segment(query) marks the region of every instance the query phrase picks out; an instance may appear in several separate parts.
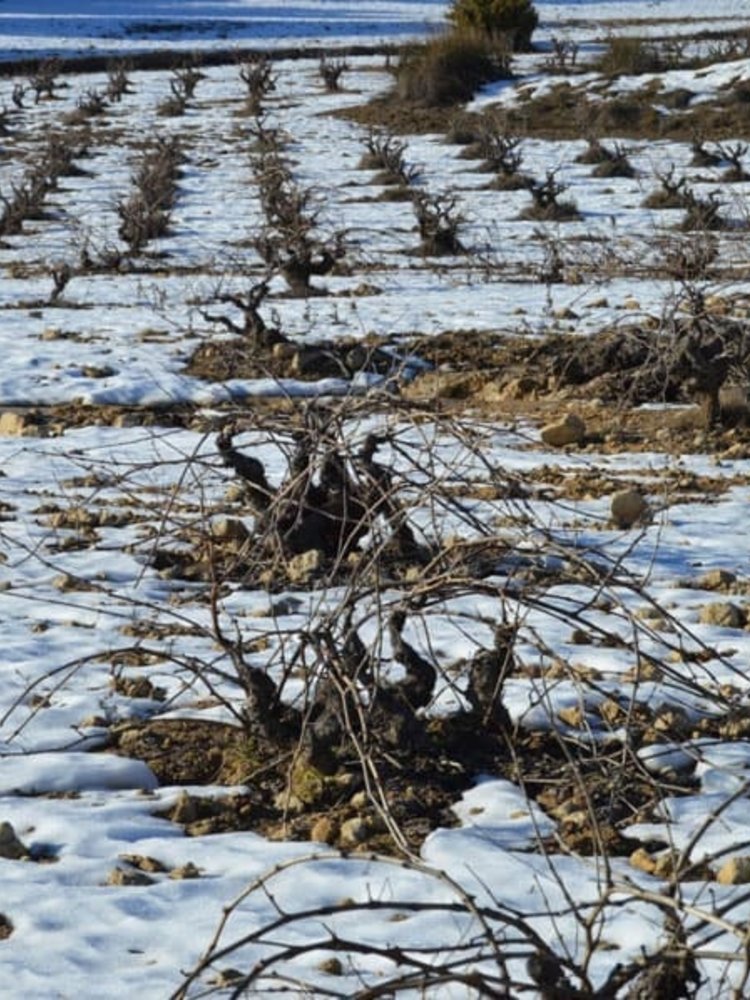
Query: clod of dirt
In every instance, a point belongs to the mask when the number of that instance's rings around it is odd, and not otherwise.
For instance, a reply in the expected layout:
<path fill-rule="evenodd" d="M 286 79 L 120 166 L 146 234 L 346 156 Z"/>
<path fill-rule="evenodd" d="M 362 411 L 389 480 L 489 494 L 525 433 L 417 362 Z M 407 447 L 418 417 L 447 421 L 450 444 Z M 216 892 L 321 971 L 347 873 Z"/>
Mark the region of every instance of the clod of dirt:
<path fill-rule="evenodd" d="M 698 619 L 701 624 L 739 629 L 745 626 L 747 619 L 745 610 L 730 602 L 715 602 L 701 606 Z"/>
<path fill-rule="evenodd" d="M 0 858 L 11 860 L 19 860 L 28 858 L 31 855 L 28 849 L 17 836 L 12 825 L 7 820 L 0 823 Z"/>
<path fill-rule="evenodd" d="M 632 489 L 620 490 L 611 497 L 610 510 L 612 519 L 618 528 L 626 529 L 631 527 L 643 518 L 647 511 L 647 503 L 639 491 Z"/>
<path fill-rule="evenodd" d="M 542 442 L 551 447 L 563 447 L 573 444 L 580 444 L 586 436 L 586 426 L 583 420 L 575 414 L 567 414 L 564 418 L 543 427 L 540 433 Z"/>

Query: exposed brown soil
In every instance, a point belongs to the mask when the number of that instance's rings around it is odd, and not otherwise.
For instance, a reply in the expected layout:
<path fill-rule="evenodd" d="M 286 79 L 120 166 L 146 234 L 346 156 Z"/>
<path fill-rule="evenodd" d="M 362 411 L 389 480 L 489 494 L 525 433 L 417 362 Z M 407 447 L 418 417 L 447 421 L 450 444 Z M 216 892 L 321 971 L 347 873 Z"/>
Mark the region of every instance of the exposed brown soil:
<path fill-rule="evenodd" d="M 568 848 L 584 854 L 598 853 L 603 840 L 611 854 L 628 855 L 640 845 L 620 832 L 629 824 L 649 820 L 663 793 L 649 775 L 623 777 L 622 749 L 614 742 L 611 750 L 583 752 L 575 741 L 566 750 L 566 739 L 555 734 L 519 731 L 512 739 L 512 754 L 503 737 L 468 730 L 461 721 L 443 719 L 430 724 L 429 743 L 421 752 L 394 752 L 380 767 L 382 787 L 391 816 L 411 848 L 417 850 L 426 836 L 437 827 L 455 825 L 456 819 L 450 808 L 475 781 L 478 773 L 491 773 L 522 782 L 526 793 L 561 822 L 560 837 Z M 164 814 L 194 836 L 246 828 L 273 839 L 321 840 L 342 849 L 393 852 L 396 846 L 388 827 L 366 798 L 361 769 L 355 761 L 328 776 L 295 760 L 293 746 L 286 755 L 247 737 L 239 727 L 196 721 L 158 720 L 129 724 L 113 734 L 113 749 L 146 762 L 164 785 L 227 785 L 226 796 L 185 794 Z M 670 795 L 690 791 L 693 782 L 689 778 L 669 784 Z M 630 717 L 646 726 L 651 714 L 645 708 Z"/>

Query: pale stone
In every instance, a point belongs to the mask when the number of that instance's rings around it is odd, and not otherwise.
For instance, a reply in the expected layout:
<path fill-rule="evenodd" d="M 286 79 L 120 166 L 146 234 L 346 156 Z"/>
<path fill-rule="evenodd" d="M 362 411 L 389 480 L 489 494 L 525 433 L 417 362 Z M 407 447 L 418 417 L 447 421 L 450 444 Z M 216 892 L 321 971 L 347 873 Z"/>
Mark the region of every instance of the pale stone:
<path fill-rule="evenodd" d="M 736 583 L 737 579 L 736 574 L 724 569 L 714 569 L 704 574 L 698 581 L 698 585 L 701 589 L 710 590 L 723 590 L 728 588 Z"/>
<path fill-rule="evenodd" d="M 243 543 L 251 538 L 251 533 L 243 521 L 237 518 L 227 518 L 218 521 L 213 525 L 212 530 L 213 535 L 217 540 L 231 542 Z"/>
<path fill-rule="evenodd" d="M 183 865 L 175 868 L 169 871 L 168 877 L 173 880 L 182 880 L 200 878 L 200 872 L 196 865 L 191 862 L 188 862 Z"/>
<path fill-rule="evenodd" d="M 342 846 L 354 846 L 360 844 L 367 839 L 370 829 L 368 823 L 363 819 L 359 817 L 355 817 L 344 822 L 341 827 L 340 834 L 340 841 Z"/>
<path fill-rule="evenodd" d="M 321 816 L 312 826 L 310 832 L 310 839 L 320 843 L 331 844 L 335 841 L 338 831 L 336 823 L 327 816 Z"/>
<path fill-rule="evenodd" d="M 716 881 L 721 884 L 726 885 L 746 884 L 750 882 L 750 857 L 746 856 L 739 856 L 727 860 L 718 871 L 716 875 Z"/>
<path fill-rule="evenodd" d="M 642 847 L 632 852 L 629 858 L 630 863 L 634 868 L 652 875 L 656 867 L 655 859 Z"/>
<path fill-rule="evenodd" d="M 746 624 L 746 614 L 741 608 L 730 602 L 716 602 L 701 606 L 698 619 L 701 624 L 740 629 Z"/>
<path fill-rule="evenodd" d="M 584 439 L 586 432 L 585 422 L 575 414 L 569 414 L 560 420 L 546 425 L 541 430 L 541 438 L 543 443 L 552 447 L 562 447 L 572 444 L 578 444 Z"/>
<path fill-rule="evenodd" d="M 632 526 L 643 517 L 647 510 L 647 504 L 641 493 L 633 489 L 627 489 L 618 492 L 613 495 L 610 502 L 611 518 L 619 528 L 628 528 Z"/>
<path fill-rule="evenodd" d="M 560 709 L 557 714 L 559 719 L 566 724 L 574 728 L 580 728 L 583 724 L 585 717 L 585 713 L 580 705 Z"/>
<path fill-rule="evenodd" d="M 25 434 L 29 426 L 29 422 L 26 416 L 20 413 L 13 411 L 4 411 L 0 416 L 0 435 L 5 436 L 21 436 Z"/>
<path fill-rule="evenodd" d="M 156 881 L 143 872 L 138 870 L 127 870 L 116 868 L 109 873 L 106 884 L 112 886 L 144 886 L 151 885 Z"/>
<path fill-rule="evenodd" d="M 319 570 L 323 561 L 323 553 L 318 549 L 311 549 L 294 557 L 287 562 L 287 573 L 290 580 L 295 583 L 307 583 Z"/>

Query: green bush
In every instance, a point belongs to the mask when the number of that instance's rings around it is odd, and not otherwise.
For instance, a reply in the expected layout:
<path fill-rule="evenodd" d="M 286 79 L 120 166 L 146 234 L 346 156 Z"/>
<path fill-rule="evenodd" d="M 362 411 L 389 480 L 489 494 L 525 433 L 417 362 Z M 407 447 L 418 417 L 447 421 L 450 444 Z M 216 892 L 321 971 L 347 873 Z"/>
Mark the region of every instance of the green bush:
<path fill-rule="evenodd" d="M 482 32 L 490 36 L 507 35 L 512 37 L 514 51 L 528 51 L 531 47 L 531 38 L 540 18 L 531 0 L 454 0 L 447 16 L 456 28 L 471 29 Z"/>
<path fill-rule="evenodd" d="M 469 100 L 481 84 L 509 75 L 509 52 L 502 42 L 475 30 L 457 28 L 433 38 L 423 45 L 412 49 L 403 56 L 397 72 L 397 94 L 400 99 L 430 106 L 446 106 Z"/>

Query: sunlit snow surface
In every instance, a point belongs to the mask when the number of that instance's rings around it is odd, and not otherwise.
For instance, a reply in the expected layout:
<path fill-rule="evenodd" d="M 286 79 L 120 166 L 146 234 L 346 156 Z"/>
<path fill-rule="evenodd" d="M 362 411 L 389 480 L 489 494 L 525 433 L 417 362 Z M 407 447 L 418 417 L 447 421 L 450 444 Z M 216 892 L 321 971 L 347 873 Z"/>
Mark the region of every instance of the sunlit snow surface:
<path fill-rule="evenodd" d="M 90 427 L 48 438 L 0 437 L 0 499 L 11 511 L 2 524 L 0 578 L 0 822 L 9 822 L 35 858 L 57 855 L 56 863 L 0 860 L 0 911 L 13 922 L 14 934 L 0 945 L 0 995 L 20 998 L 169 996 L 209 942 L 225 905 L 265 871 L 308 854 L 312 845 L 270 843 L 248 832 L 188 838 L 156 813 L 175 803 L 181 789 L 161 788 L 142 763 L 83 752 L 102 745 L 111 722 L 159 711 L 158 703 L 118 695 L 111 685 L 112 656 L 129 644 L 122 627 L 144 620 L 194 626 L 189 656 L 216 662 L 208 607 L 149 568 L 149 543 L 169 517 L 168 498 L 189 496 L 208 502 L 222 497 L 228 480 L 210 439 L 189 430 Z M 231 115 L 243 99 L 235 68 L 209 68 L 184 119 L 157 119 L 154 107 L 169 92 L 165 74 L 134 72 L 134 92 L 109 114 L 82 177 L 64 178 L 49 215 L 0 247 L 0 405 L 218 403 L 265 394 L 346 394 L 350 384 L 259 381 L 208 384 L 184 374 L 185 361 L 199 342 L 218 333 L 202 312 L 220 285 L 236 283 L 257 262 L 247 244 L 260 216 L 248 169 L 247 138 Z M 465 216 L 465 238 L 490 264 L 476 269 L 459 260 L 437 271 L 419 259 L 413 218 L 403 203 L 372 203 L 370 177 L 357 168 L 365 131 L 318 114 L 384 90 L 390 79 L 382 56 L 353 59 L 344 92 L 322 97 L 315 59 L 281 63 L 271 108 L 274 121 L 294 138 L 295 171 L 325 194 L 324 213 L 350 237 L 356 264 L 349 275 L 324 280 L 328 294 L 300 303 L 274 285 L 271 302 L 286 332 L 301 337 L 431 334 L 447 329 L 587 333 L 639 313 L 658 315 L 675 291 L 667 283 L 614 276 L 603 285 L 549 285 L 527 279 L 544 261 L 534 224 L 516 219 L 527 195 L 481 191 L 484 179 L 439 136 L 417 136 L 407 149 L 425 187 L 456 190 Z M 0 49 L 3 58 L 53 51 L 120 52 L 149 49 L 399 41 L 441 24 L 446 4 L 425 2 L 317 3 L 16 3 L 0 2 Z M 684 472 L 735 479 L 715 504 L 654 502 L 656 517 L 639 535 L 606 529 L 606 498 L 569 502 L 564 511 L 540 498 L 530 503 L 536 518 L 566 540 L 607 543 L 681 624 L 725 656 L 710 665 L 711 683 L 746 690 L 750 634 L 699 623 L 699 607 L 711 596 L 684 584 L 707 568 L 724 567 L 750 578 L 750 462 L 684 456 Z M 453 878 L 473 897 L 529 913 L 536 932 L 575 954 L 581 927 L 565 911 L 567 890 L 584 903 L 600 898 L 601 862 L 532 850 L 555 830 L 551 820 L 510 783 L 482 776 L 454 807 L 460 826 L 435 831 L 422 847 L 424 864 Z M 146 266 L 139 274 L 76 276 L 57 303 L 50 304 L 49 262 L 73 260 L 85 240 L 100 248 L 117 239 L 116 200 L 128 188 L 131 165 L 122 154 L 122 129 L 144 133 L 193 130 L 172 232 L 157 246 L 182 272 Z M 584 233 L 643 255 L 652 254 L 656 215 L 640 206 L 656 175 L 674 162 L 690 173 L 688 148 L 668 143 L 632 143 L 633 180 L 592 181 L 589 169 L 572 162 L 583 144 L 529 141 L 524 161 L 536 175 L 556 168 L 585 217 L 564 227 L 566 239 Z M 750 765 L 747 746 L 693 741 L 688 748 L 664 744 L 642 758 L 648 769 L 694 767 L 697 794 L 662 803 L 663 821 L 634 827 L 632 835 L 685 848 L 711 810 L 722 816 L 698 845 L 700 851 L 748 853 L 750 811 L 744 791 Z M 355 902 L 455 901 L 455 890 L 439 878 L 365 859 L 343 860 L 312 844 L 327 856 L 279 871 L 273 886 L 277 904 L 302 909 L 349 898 Z M 540 449 L 534 428 L 512 432 L 485 426 L 487 457 L 508 474 L 554 465 L 650 483 L 672 459 L 661 454 L 560 456 Z M 654 31 L 684 30 L 686 17 L 705 18 L 705 5 L 686 3 L 540 4 L 540 40 L 562 31 L 585 40 L 606 38 L 606 22 L 628 17 L 678 19 Z M 400 921 L 362 909 L 355 918 L 361 939 L 450 948 L 478 930 L 468 917 L 424 912 Z M 125 490 L 137 515 L 127 525 L 103 527 L 96 547 L 67 551 L 58 544 L 72 533 L 51 528 L 44 504 L 115 506 Z M 607 909 L 606 943 L 625 961 L 660 941 L 664 914 L 644 902 Z M 565 678 L 547 691 L 540 679 L 510 681 L 504 699 L 513 718 L 534 726 L 581 701 L 580 687 Z M 172 715 L 200 712 L 205 693 L 180 657 L 186 651 L 170 632 L 153 643 L 165 658 L 148 676 L 165 690 Z M 131 887 L 104 884 L 122 854 L 153 855 L 170 868 L 193 862 L 202 877 Z M 26 107 L 20 143 L 32 150 L 56 118 L 105 77 L 75 77 L 59 101 Z M 269 595 L 236 589 L 227 595 L 221 614 L 254 638 L 268 626 Z M 466 637 L 455 622 L 478 611 L 474 597 L 456 600 L 431 637 L 446 664 L 466 656 Z M 530 611 L 518 655 L 535 656 L 534 641 L 571 654 L 570 625 Z M 603 674 L 600 695 L 616 695 L 631 661 L 621 649 L 596 646 L 586 649 L 586 663 Z M 750 78 L 750 65 L 742 62 L 698 74 L 673 74 L 669 84 L 708 94 L 732 78 Z M 227 929 L 230 941 L 271 916 L 272 904 L 262 893 L 241 904 Z M 707 708 L 682 679 L 706 679 L 699 663 L 676 667 L 672 698 L 695 717 Z M 706 908 L 728 904 L 739 889 L 715 886 L 715 902 L 706 902 L 703 881 L 683 890 Z M 301 606 L 278 622 L 296 628 L 328 599 L 302 593 Z M 258 446 L 273 482 L 283 474 L 282 454 L 266 442 Z M 721 192 L 727 211 L 743 218 L 746 184 Z M 744 235 L 721 235 L 723 260 L 744 259 Z M 749 18 L 743 2 L 714 3 L 712 18 Z M 19 157 L 0 160 L 0 191 L 18 179 Z M 425 443 L 456 460 L 456 443 L 425 430 Z M 508 85 L 480 95 L 477 104 L 516 100 Z M 613 864 L 613 880 L 647 881 L 620 859 Z M 591 980 L 599 981 L 612 960 L 605 948 L 593 958 Z M 313 955 L 295 971 L 314 983 L 320 957 Z M 593 607 L 589 621 L 617 630 L 622 623 Z M 705 190 L 714 190 L 718 175 L 704 168 L 692 177 Z M 520 86 L 545 87 L 529 59 Z M 378 287 L 372 296 L 347 295 L 365 279 Z M 585 596 L 570 585 L 555 595 L 561 603 Z M 0 82 L 0 104 L 11 104 L 12 80 Z M 456 693 L 444 689 L 435 710 L 449 710 Z M 344 993 L 362 986 L 354 975 L 334 985 Z M 726 934 L 711 943 L 718 950 L 736 948 Z M 61 587 L 63 573 L 85 586 Z M 641 690 L 658 701 L 659 684 Z M 330 170 L 332 148 L 338 156 L 335 180 Z M 524 980 L 522 960 L 511 971 Z"/>

